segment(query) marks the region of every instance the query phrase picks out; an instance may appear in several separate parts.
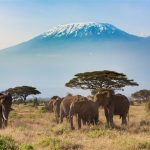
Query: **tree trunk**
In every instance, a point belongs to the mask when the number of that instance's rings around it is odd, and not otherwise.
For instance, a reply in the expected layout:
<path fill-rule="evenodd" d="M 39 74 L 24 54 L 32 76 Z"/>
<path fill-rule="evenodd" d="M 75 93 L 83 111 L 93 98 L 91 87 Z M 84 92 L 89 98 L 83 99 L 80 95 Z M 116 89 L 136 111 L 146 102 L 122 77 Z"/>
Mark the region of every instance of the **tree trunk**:
<path fill-rule="evenodd" d="M 23 96 L 23 101 L 26 106 L 26 100 L 27 96 Z"/>

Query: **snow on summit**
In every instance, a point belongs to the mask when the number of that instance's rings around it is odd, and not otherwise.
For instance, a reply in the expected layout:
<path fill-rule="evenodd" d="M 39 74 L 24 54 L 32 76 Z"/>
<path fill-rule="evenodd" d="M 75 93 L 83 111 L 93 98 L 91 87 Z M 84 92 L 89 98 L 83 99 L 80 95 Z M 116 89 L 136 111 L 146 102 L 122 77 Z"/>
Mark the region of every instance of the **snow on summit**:
<path fill-rule="evenodd" d="M 62 37 L 80 37 L 95 36 L 99 36 L 103 34 L 111 35 L 116 33 L 120 35 L 120 34 L 123 35 L 127 34 L 126 32 L 122 31 L 114 26 L 110 24 L 105 23 L 89 22 L 87 23 L 75 23 L 63 25 L 60 25 L 51 29 L 43 34 L 41 35 L 44 37 L 51 37 L 55 38 Z"/>

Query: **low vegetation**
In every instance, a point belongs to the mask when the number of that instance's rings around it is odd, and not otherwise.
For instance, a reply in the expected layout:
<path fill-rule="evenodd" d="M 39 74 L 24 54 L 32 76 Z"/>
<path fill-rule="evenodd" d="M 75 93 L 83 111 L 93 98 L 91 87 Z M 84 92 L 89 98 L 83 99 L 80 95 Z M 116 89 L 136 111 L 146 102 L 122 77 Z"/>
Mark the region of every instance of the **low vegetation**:
<path fill-rule="evenodd" d="M 0 136 L 0 150 L 17 150 L 18 149 L 19 150 L 19 148 L 15 141 L 11 138 L 10 137 Z"/>
<path fill-rule="evenodd" d="M 42 106 L 41 104 L 35 108 L 30 104 L 25 105 L 21 104 L 19 105 L 13 104 L 14 111 L 10 112 L 9 123 L 8 128 L 0 131 L 0 150 L 88 150 L 86 149 L 95 150 L 105 150 L 109 149 L 114 150 L 150 150 L 150 116 L 147 112 L 144 104 L 131 106 L 130 113 L 130 119 L 128 127 L 122 127 L 120 124 L 120 120 L 118 116 L 114 117 L 116 125 L 116 128 L 112 129 L 107 126 L 106 123 L 104 113 L 102 109 L 100 109 L 100 121 L 99 125 L 95 126 L 84 126 L 82 129 L 78 130 L 71 131 L 70 126 L 66 121 L 62 124 L 56 124 L 55 118 L 53 114 L 49 112 L 44 110 L 44 103 Z"/>

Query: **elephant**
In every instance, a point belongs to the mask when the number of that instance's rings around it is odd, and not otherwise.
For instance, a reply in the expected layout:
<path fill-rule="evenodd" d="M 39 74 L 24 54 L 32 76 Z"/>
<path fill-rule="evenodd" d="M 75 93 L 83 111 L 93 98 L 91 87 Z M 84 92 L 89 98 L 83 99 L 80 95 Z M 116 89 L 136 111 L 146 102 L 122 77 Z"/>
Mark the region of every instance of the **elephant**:
<path fill-rule="evenodd" d="M 56 99 L 61 97 L 58 96 L 53 96 L 49 101 L 47 106 L 50 112 L 53 112 L 53 103 L 55 99 L 56 101 Z"/>
<path fill-rule="evenodd" d="M 57 99 L 53 100 L 53 111 L 55 115 L 56 121 L 58 123 L 59 123 L 60 113 L 60 105 L 62 101 L 62 99 L 58 97 Z"/>
<path fill-rule="evenodd" d="M 11 108 L 12 102 L 12 98 L 10 94 L 8 93 L 4 94 L 0 93 L 0 128 L 6 128 L 7 127 L 8 119 L 9 114 L 12 109 Z"/>
<path fill-rule="evenodd" d="M 61 103 L 60 108 L 60 123 L 64 122 L 63 121 L 63 118 L 66 117 L 69 122 L 69 116 L 70 106 L 73 101 L 77 101 L 85 99 L 86 98 L 80 95 L 75 95 L 77 96 L 68 96 L 64 97 L 64 98 Z"/>
<path fill-rule="evenodd" d="M 100 106 L 104 107 L 105 115 L 107 122 L 107 124 L 111 126 L 112 127 L 114 127 L 113 116 L 114 115 L 119 115 L 122 120 L 122 125 L 127 125 L 127 119 L 126 119 L 127 117 L 130 105 L 129 101 L 127 97 L 121 94 L 114 94 L 110 92 L 103 92 L 101 93 L 97 93 L 94 97 L 95 102 L 97 102 L 99 106 Z"/>
<path fill-rule="evenodd" d="M 48 105 L 49 110 L 52 112 L 54 112 L 55 118 L 56 118 L 56 122 L 59 123 L 60 113 L 60 105 L 62 101 L 62 99 L 58 96 L 53 96 L 49 102 Z"/>
<path fill-rule="evenodd" d="M 72 102 L 70 108 L 69 117 L 70 121 L 71 129 L 74 129 L 73 122 L 73 116 L 76 115 L 78 116 L 78 129 L 82 128 L 81 127 L 81 120 L 83 121 L 83 125 L 87 123 L 88 124 L 93 124 L 93 125 L 98 123 L 99 119 L 99 114 L 98 107 L 97 103 L 94 102 L 90 100 L 82 100 L 80 101 L 76 101 Z"/>

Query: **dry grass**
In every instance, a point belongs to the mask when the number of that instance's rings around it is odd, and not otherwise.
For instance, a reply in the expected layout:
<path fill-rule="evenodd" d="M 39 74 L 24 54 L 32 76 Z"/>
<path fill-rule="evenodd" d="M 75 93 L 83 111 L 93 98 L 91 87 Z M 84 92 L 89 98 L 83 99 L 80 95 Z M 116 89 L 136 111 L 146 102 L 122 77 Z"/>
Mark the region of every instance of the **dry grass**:
<path fill-rule="evenodd" d="M 13 107 L 15 110 L 11 112 L 9 122 L 8 128 L 4 130 L 0 130 L 0 135 L 12 137 L 17 143 L 22 144 L 28 144 L 33 146 L 35 150 L 57 150 L 61 149 L 66 150 L 66 149 L 71 150 L 71 149 L 76 150 L 81 150 L 79 149 L 88 150 L 100 150 L 98 149 L 105 150 L 136 150 L 141 149 L 150 150 L 150 115 L 146 111 L 144 105 L 136 106 L 131 106 L 130 113 L 130 121 L 128 127 L 121 127 L 120 125 L 121 121 L 117 115 L 114 119 L 117 126 L 114 130 L 109 128 L 105 125 L 105 119 L 102 109 L 100 112 L 100 119 L 102 123 L 97 126 L 84 126 L 81 130 L 77 130 L 71 131 L 68 123 L 66 121 L 62 124 L 57 125 L 54 118 L 53 114 L 48 112 L 44 112 L 41 105 L 36 109 L 28 105 L 27 106 L 21 105 L 14 105 Z"/>

